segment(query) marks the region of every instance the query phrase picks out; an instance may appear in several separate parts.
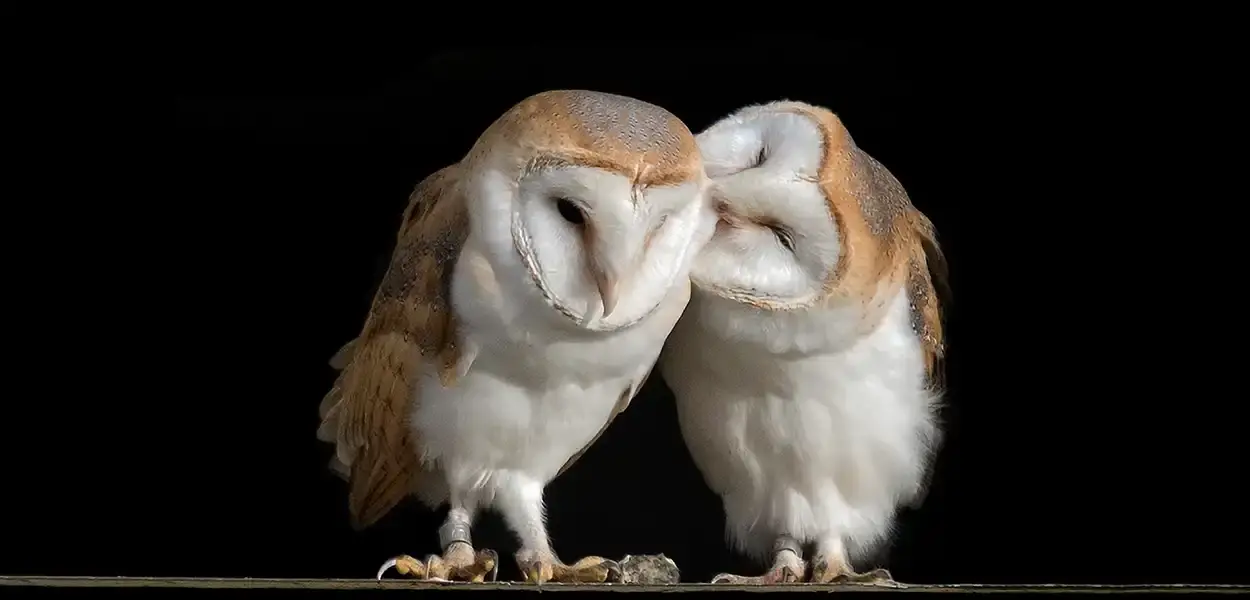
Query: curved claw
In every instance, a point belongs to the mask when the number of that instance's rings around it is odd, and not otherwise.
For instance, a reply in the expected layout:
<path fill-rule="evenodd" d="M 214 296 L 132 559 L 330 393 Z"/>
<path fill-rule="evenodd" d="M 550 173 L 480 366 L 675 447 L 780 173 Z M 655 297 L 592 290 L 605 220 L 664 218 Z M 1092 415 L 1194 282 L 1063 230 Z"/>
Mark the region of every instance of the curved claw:
<path fill-rule="evenodd" d="M 418 577 L 423 576 L 425 571 L 424 565 L 419 561 L 407 555 L 402 555 L 386 560 L 376 573 L 376 579 L 380 581 L 389 569 L 394 568 L 402 575 L 407 575 L 412 574 Z"/>
<path fill-rule="evenodd" d="M 783 565 L 774 568 L 764 575 L 750 577 L 726 573 L 719 574 L 712 579 L 711 584 L 733 584 L 756 585 L 767 585 L 783 583 L 793 583 L 801 580 L 798 575 L 789 565 Z"/>
<path fill-rule="evenodd" d="M 844 574 L 833 580 L 837 583 L 854 583 L 878 586 L 895 587 L 902 587 L 902 585 L 893 579 L 889 571 L 885 569 L 878 568 L 866 573 L 856 573 Z"/>
<path fill-rule="evenodd" d="M 483 579 L 486 581 L 493 582 L 497 581 L 498 570 L 499 566 L 499 557 L 496 551 L 489 549 L 480 550 L 478 554 L 492 565 L 490 570 L 488 571 L 489 579 Z"/>
<path fill-rule="evenodd" d="M 385 572 L 397 565 L 397 558 L 391 558 L 384 562 L 382 566 L 379 569 L 376 574 L 376 579 L 381 581 Z"/>
<path fill-rule="evenodd" d="M 522 577 L 524 582 L 529 583 L 533 583 L 541 587 L 544 581 L 549 580 L 551 576 L 549 572 L 544 575 L 544 564 L 535 562 L 522 570 Z M 551 567 L 547 567 L 548 572 Z"/>
<path fill-rule="evenodd" d="M 428 581 L 437 582 L 447 582 L 450 580 L 445 577 L 438 574 L 440 573 L 450 575 L 451 571 L 451 567 L 445 563 L 443 557 L 432 554 L 427 556 L 425 563 L 424 579 Z"/>
<path fill-rule="evenodd" d="M 605 560 L 602 564 L 605 568 L 607 572 L 605 580 L 605 583 L 615 583 L 623 581 L 623 570 L 618 562 L 609 560 Z"/>

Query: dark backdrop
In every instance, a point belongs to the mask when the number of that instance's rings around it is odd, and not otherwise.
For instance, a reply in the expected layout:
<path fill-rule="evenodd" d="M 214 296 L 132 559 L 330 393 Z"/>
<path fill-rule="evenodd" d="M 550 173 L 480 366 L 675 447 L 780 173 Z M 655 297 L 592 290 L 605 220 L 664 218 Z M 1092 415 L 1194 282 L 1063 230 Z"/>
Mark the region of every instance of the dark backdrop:
<path fill-rule="evenodd" d="M 130 575 L 365 577 L 393 553 L 433 553 L 441 516 L 409 504 L 363 534 L 348 528 L 345 485 L 324 468 L 331 449 L 315 440 L 318 403 L 334 376 L 326 361 L 360 326 L 388 256 L 408 193 L 421 178 L 461 157 L 480 132 L 508 107 L 531 93 L 554 88 L 586 88 L 627 94 L 667 107 L 697 131 L 744 104 L 787 98 L 825 105 L 839 114 L 861 146 L 888 167 L 935 223 L 951 264 L 955 302 L 949 309 L 947 436 L 925 506 L 904 516 L 884 564 L 906 582 L 1207 582 L 1244 580 L 1244 570 L 1220 544 L 1233 544 L 1242 516 L 1220 507 L 1235 494 L 1219 474 L 1230 446 L 1191 432 L 1186 410 L 1157 408 L 1178 398 L 1140 379 L 1156 366 L 1128 341 L 1119 313 L 1146 308 L 1125 300 L 1113 269 L 1093 266 L 1115 260 L 1070 214 L 1093 209 L 1077 204 L 1080 182 L 1061 173 L 1070 156 L 1037 149 L 1048 141 L 1081 146 L 1079 129 L 1057 127 L 1043 116 L 1067 90 L 1004 90 L 1003 64 L 990 64 L 985 48 L 793 42 L 786 56 L 731 47 L 698 51 L 627 47 L 570 54 L 531 48 L 461 49 L 410 47 L 405 55 L 371 53 L 337 45 L 233 52 L 206 50 L 171 67 L 178 81 L 177 125 L 166 151 L 174 181 L 140 226 L 162 241 L 145 248 L 145 278 L 166 290 L 140 302 L 158 328 L 133 350 L 114 344 L 101 354 L 120 365 L 101 391 L 94 447 L 41 466 L 12 537 L 29 543 L 2 567 L 6 573 Z M 724 549 L 720 503 L 704 486 L 679 438 L 671 396 L 658 375 L 575 467 L 548 488 L 551 535 L 562 557 L 663 552 L 677 560 L 688 580 L 706 580 L 719 571 L 752 569 Z M 517 544 L 493 517 L 475 533 L 505 557 L 503 576 L 516 575 L 509 556 Z M 1050 177 L 1020 174 L 1019 166 L 1047 160 Z"/>

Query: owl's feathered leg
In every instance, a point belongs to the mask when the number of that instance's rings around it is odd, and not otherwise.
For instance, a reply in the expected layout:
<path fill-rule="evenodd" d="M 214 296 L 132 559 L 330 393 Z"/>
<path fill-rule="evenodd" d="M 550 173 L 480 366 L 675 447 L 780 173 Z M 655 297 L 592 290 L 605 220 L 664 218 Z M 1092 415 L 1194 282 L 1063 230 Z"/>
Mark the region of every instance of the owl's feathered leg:
<path fill-rule="evenodd" d="M 498 556 L 495 551 L 486 549 L 475 552 L 470 537 L 471 519 L 467 511 L 462 508 L 452 508 L 444 524 L 439 530 L 440 542 L 444 550 L 442 556 L 432 555 L 423 563 L 409 556 L 401 556 L 388 560 L 378 572 L 378 580 L 389 568 L 394 567 L 399 574 L 421 579 L 440 581 L 461 581 L 477 583 L 496 580 L 498 565 Z"/>
<path fill-rule="evenodd" d="M 519 537 L 522 546 L 515 557 L 522 576 L 526 582 L 540 584 L 548 582 L 567 583 L 600 583 L 621 580 L 621 569 L 616 562 L 601 557 L 593 556 L 583 558 L 570 565 L 559 560 L 551 548 L 543 514 L 542 493 L 543 486 L 539 483 L 532 483 L 501 489 L 496 498 L 497 506 L 508 524 Z"/>
<path fill-rule="evenodd" d="M 763 575 L 752 577 L 723 573 L 713 578 L 712 583 L 723 583 L 753 585 L 767 585 L 781 583 L 789 583 L 801 581 L 804 577 L 806 569 L 802 557 L 801 545 L 793 537 L 783 535 L 778 537 L 774 544 L 774 550 L 775 556 L 772 568 Z"/>
<path fill-rule="evenodd" d="M 888 571 L 884 569 L 875 569 L 866 573 L 857 573 L 852 570 L 847 554 L 845 546 L 841 538 L 835 536 L 818 541 L 816 556 L 812 559 L 811 583 L 857 583 L 890 586 L 898 586 Z"/>

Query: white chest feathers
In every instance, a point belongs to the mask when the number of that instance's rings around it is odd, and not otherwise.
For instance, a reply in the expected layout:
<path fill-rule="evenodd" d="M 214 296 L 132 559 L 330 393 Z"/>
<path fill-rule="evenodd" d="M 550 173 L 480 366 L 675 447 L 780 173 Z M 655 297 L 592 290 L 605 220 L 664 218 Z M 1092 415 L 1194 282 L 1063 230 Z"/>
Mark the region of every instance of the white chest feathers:
<path fill-rule="evenodd" d="M 805 541 L 840 536 L 853 551 L 867 549 L 888 533 L 897 506 L 919 494 L 936 433 L 934 418 L 935 396 L 927 389 L 921 347 L 911 325 L 907 295 L 901 290 L 876 328 L 866 335 L 859 333 L 860 313 L 856 308 L 780 313 L 762 312 L 696 294 L 687 313 L 674 332 L 662 363 L 663 374 L 675 394 L 685 442 L 710 487 L 723 497 L 730 537 L 741 551 L 764 555 L 778 534 L 788 534 Z"/>
<path fill-rule="evenodd" d="M 657 310 L 635 326 L 613 332 L 580 331 L 550 317 L 548 308 L 532 302 L 507 302 L 494 286 L 494 277 L 474 277 L 471 270 L 486 267 L 468 254 L 459 261 L 453 294 L 456 304 L 462 342 L 476 353 L 471 368 L 454 386 L 444 389 L 432 373 L 424 379 L 412 420 L 425 461 L 436 463 L 454 489 L 474 490 L 480 503 L 489 504 L 496 490 L 518 483 L 539 488 L 551 481 L 571 457 L 583 450 L 608 423 L 622 399 L 627 402 L 657 360 L 666 337 L 688 302 L 688 286 L 676 286 Z"/>

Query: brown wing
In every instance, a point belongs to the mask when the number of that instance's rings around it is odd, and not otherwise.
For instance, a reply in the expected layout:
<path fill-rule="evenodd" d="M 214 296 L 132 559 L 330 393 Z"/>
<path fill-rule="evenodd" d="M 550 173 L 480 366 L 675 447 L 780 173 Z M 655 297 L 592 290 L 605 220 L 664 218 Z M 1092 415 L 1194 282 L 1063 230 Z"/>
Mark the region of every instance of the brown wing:
<path fill-rule="evenodd" d="M 342 348 L 330 362 L 342 371 L 321 405 L 322 422 L 318 437 L 336 444 L 335 469 L 349 481 L 349 506 L 353 526 L 359 529 L 375 523 L 413 490 L 420 467 L 407 417 L 419 375 L 427 368 L 436 368 L 445 385 L 451 385 L 460 356 L 456 344 L 456 326 L 449 302 L 451 273 L 467 234 L 467 210 L 457 187 L 457 166 L 448 167 L 424 179 L 412 193 L 389 267 L 377 291 L 361 334 Z"/>
<path fill-rule="evenodd" d="M 927 372 L 931 386 L 940 388 L 944 382 L 943 362 L 946 346 L 944 331 L 944 311 L 951 298 L 948 280 L 948 266 L 943 252 L 936 239 L 936 232 L 930 220 L 920 212 L 913 208 L 908 215 L 917 241 L 912 246 L 908 291 L 912 307 L 913 325 L 921 340 L 925 355 Z"/>

